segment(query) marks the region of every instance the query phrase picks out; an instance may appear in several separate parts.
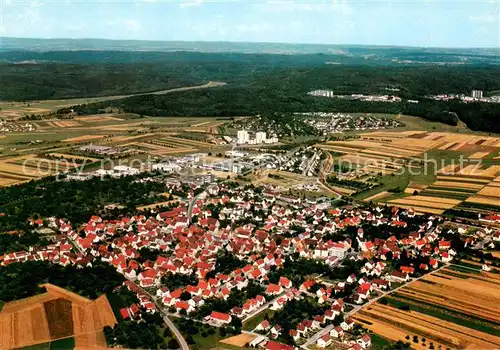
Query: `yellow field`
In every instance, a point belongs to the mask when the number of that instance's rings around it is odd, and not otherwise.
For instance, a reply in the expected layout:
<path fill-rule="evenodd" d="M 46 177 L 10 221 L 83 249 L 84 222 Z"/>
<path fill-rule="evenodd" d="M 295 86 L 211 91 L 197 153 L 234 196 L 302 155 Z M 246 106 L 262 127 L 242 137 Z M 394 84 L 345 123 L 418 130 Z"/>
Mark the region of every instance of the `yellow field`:
<path fill-rule="evenodd" d="M 468 157 L 471 159 L 479 159 L 483 158 L 489 154 L 491 152 L 476 152 L 472 154 Z"/>
<path fill-rule="evenodd" d="M 77 345 L 84 346 L 88 344 L 87 348 L 106 347 L 103 331 L 104 326 L 114 326 L 117 322 L 107 298 L 103 295 L 94 301 L 92 301 L 53 285 L 45 284 L 47 292 L 33 297 L 6 303 L 0 313 L 0 349 L 18 348 L 45 343 L 58 339 L 51 336 L 52 327 L 57 325 L 47 319 L 47 303 L 59 300 L 65 300 L 71 302 L 72 314 L 58 314 L 61 320 L 71 317 L 73 328 L 70 333 L 76 336 Z"/>
<path fill-rule="evenodd" d="M 486 196 L 499 197 L 500 199 L 500 188 L 496 186 L 491 186 L 487 185 L 478 192 L 477 195 Z"/>
<path fill-rule="evenodd" d="M 415 196 L 409 197 L 404 198 L 396 199 L 389 201 L 389 203 L 400 205 L 414 205 L 420 207 L 424 207 L 440 209 L 448 209 L 460 203 L 462 201 L 453 199 L 446 198 L 430 197 L 419 195 Z"/>
<path fill-rule="evenodd" d="M 437 180 L 447 181 L 449 180 L 466 182 L 479 183 L 487 184 L 490 180 L 470 177 L 450 176 L 446 176 L 438 175 L 437 178 Z"/>
<path fill-rule="evenodd" d="M 66 139 L 62 140 L 65 142 L 83 142 L 93 140 L 101 139 L 107 136 L 105 135 L 82 135 L 84 136 L 80 136 Z"/>
<path fill-rule="evenodd" d="M 50 126 L 57 128 L 61 128 L 74 127 L 81 126 L 81 124 L 75 121 L 69 120 L 60 120 L 58 121 L 49 121 L 46 123 Z"/>
<path fill-rule="evenodd" d="M 456 348 L 477 347 L 484 349 L 496 349 L 500 344 L 500 338 L 446 321 L 417 312 L 400 310 L 387 305 L 383 305 L 376 303 L 360 311 L 360 317 L 368 316 L 383 322 L 396 325 L 403 330 L 407 330 L 413 332 L 429 339 L 430 340 Z"/>
<path fill-rule="evenodd" d="M 488 197 L 475 195 L 475 196 L 470 197 L 465 201 L 468 202 L 483 204 L 494 205 L 499 206 L 500 204 L 500 198 L 498 197 Z"/>
<path fill-rule="evenodd" d="M 235 336 L 233 336 L 219 341 L 222 343 L 244 348 L 246 344 L 252 341 L 252 340 L 257 337 L 255 335 L 247 334 L 243 333 Z"/>
<path fill-rule="evenodd" d="M 86 122 L 94 122 L 115 121 L 124 121 L 122 120 L 124 119 L 115 117 L 114 114 L 104 114 L 100 115 L 92 115 L 76 117 L 74 119 L 79 121 Z"/>
<path fill-rule="evenodd" d="M 384 192 L 381 192 L 366 198 L 363 201 L 365 202 L 376 201 L 383 198 L 388 196 L 390 193 L 386 191 L 382 191 Z"/>
<path fill-rule="evenodd" d="M 433 187 L 434 186 L 449 188 L 454 188 L 469 189 L 478 190 L 482 188 L 484 186 L 481 184 L 467 183 L 463 182 L 453 181 L 437 181 L 433 183 Z"/>
<path fill-rule="evenodd" d="M 397 295 L 391 293 L 388 298 L 409 304 L 411 311 L 413 305 L 434 310 L 433 305 L 440 309 L 453 311 L 459 314 L 464 314 L 463 319 L 477 318 L 484 320 L 477 323 L 491 322 L 489 326 L 495 328 L 500 320 L 500 296 L 497 291 L 500 286 L 500 279 L 493 274 L 484 275 L 469 273 L 463 273 L 446 268 L 428 275 L 421 280 L 412 282 L 398 291 Z M 495 349 L 500 347 L 500 337 L 430 316 L 423 312 L 405 311 L 386 305 L 376 303 L 362 309 L 353 315 L 354 319 L 365 327 L 384 337 L 395 341 L 404 339 L 408 334 L 412 339 L 414 335 L 427 338 L 427 349 L 430 342 L 434 343 L 435 347 L 449 348 L 484 349 Z M 412 348 L 418 348 L 418 344 L 412 343 Z"/>

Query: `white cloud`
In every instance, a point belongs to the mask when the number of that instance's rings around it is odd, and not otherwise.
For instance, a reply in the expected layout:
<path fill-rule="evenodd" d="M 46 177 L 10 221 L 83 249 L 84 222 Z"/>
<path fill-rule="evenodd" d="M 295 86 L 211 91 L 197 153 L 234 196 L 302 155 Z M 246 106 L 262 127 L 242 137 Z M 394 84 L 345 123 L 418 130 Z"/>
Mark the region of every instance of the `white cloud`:
<path fill-rule="evenodd" d="M 129 31 L 137 32 L 141 30 L 142 26 L 140 22 L 138 20 L 134 19 L 124 19 L 122 20 L 109 20 L 105 23 L 109 26 L 120 26 L 124 27 Z"/>
<path fill-rule="evenodd" d="M 352 9 L 347 0 L 329 0 L 309 1 L 287 0 L 270 0 L 263 3 L 257 4 L 257 7 L 262 10 L 270 12 L 320 12 L 331 11 L 343 14 L 352 14 Z"/>
<path fill-rule="evenodd" d="M 140 30 L 141 28 L 142 27 L 140 22 L 134 19 L 125 19 L 124 21 L 123 19 L 123 24 L 128 30 L 136 32 Z"/>
<path fill-rule="evenodd" d="M 472 16 L 469 18 L 471 21 L 482 22 L 496 22 L 500 21 L 500 15 L 496 15 L 488 14 L 489 15 Z"/>
<path fill-rule="evenodd" d="M 247 32 L 260 33 L 268 31 L 270 28 L 269 24 L 265 23 L 261 23 L 259 24 L 244 24 L 237 26 L 237 30 L 241 32 Z"/>
<path fill-rule="evenodd" d="M 203 0 L 191 0 L 187 1 L 183 1 L 179 6 L 182 8 L 195 7 L 199 6 L 203 4 Z"/>

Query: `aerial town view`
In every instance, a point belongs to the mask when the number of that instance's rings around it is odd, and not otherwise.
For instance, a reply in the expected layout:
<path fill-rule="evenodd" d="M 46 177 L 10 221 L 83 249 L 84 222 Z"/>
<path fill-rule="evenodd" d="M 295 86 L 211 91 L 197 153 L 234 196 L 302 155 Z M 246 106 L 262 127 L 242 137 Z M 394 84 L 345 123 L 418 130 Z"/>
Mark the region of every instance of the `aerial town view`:
<path fill-rule="evenodd" d="M 266 1 L 150 0 L 94 2 L 0 0 L 0 349 L 126 349 L 405 350 L 500 349 L 500 37 L 500 1 L 441 2 L 314 0 Z"/>

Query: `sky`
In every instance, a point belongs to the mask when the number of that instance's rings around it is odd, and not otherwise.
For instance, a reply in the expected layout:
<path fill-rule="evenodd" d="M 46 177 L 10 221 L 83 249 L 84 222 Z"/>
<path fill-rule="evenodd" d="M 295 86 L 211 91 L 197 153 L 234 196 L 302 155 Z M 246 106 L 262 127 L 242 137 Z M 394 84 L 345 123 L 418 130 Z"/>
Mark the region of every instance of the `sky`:
<path fill-rule="evenodd" d="M 180 41 L 284 42 L 289 43 L 340 44 L 417 46 L 426 47 L 500 47 L 500 0 L 301 0 L 123 0 L 0 0 L 0 36 L 38 38 L 89 38 Z"/>

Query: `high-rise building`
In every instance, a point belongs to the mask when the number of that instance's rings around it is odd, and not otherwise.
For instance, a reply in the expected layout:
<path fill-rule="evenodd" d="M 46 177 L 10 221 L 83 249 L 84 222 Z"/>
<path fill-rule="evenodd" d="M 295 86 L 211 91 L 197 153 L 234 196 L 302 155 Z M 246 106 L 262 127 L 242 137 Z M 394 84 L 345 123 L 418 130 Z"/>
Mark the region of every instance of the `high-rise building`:
<path fill-rule="evenodd" d="M 481 90 L 472 90 L 472 98 L 479 99 L 483 98 L 483 91 Z"/>
<path fill-rule="evenodd" d="M 255 136 L 256 139 L 256 143 L 260 144 L 261 143 L 265 143 L 266 139 L 266 132 L 257 132 Z"/>
<path fill-rule="evenodd" d="M 248 143 L 249 139 L 249 134 L 247 131 L 243 130 L 239 130 L 237 133 L 237 138 L 238 144 L 244 144 Z"/>

